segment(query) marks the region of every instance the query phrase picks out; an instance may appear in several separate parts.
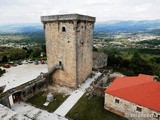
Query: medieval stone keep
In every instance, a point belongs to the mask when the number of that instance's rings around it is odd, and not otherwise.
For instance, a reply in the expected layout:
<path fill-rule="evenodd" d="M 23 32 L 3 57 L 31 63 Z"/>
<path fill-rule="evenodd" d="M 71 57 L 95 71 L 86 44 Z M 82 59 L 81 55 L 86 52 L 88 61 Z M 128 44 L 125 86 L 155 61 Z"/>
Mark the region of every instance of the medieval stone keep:
<path fill-rule="evenodd" d="M 76 88 L 91 74 L 92 70 L 92 48 L 93 44 L 92 39 L 95 17 L 86 16 L 77 14 L 68 14 L 64 15 L 44 16 L 43 17 L 42 15 L 41 20 L 44 25 L 47 52 L 48 66 L 49 71 L 52 68 L 57 65 L 63 66 L 63 70 L 57 70 L 53 75 L 52 79 L 54 83 L 71 87 Z"/>

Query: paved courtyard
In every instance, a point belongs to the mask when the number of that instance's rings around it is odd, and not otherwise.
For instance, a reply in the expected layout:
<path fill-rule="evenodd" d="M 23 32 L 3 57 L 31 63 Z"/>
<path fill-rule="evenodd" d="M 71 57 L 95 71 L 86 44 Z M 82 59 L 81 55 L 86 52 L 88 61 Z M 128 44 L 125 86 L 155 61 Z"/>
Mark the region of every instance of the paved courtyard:
<path fill-rule="evenodd" d="M 30 64 L 26 64 L 22 65 L 18 65 L 17 67 L 12 67 L 8 69 L 6 69 L 6 73 L 2 76 L 0 78 L 0 86 L 6 85 L 6 87 L 4 91 L 6 91 L 10 89 L 25 83 L 34 79 L 37 78 L 38 74 L 39 76 L 41 72 L 45 73 L 48 72 L 47 65 L 48 64 L 42 64 L 44 65 L 40 64 L 38 65 Z"/>
<path fill-rule="evenodd" d="M 23 102 L 19 102 L 21 103 L 17 103 L 12 106 L 12 109 L 18 113 L 24 116 L 30 120 L 30 119 L 33 120 L 69 120 L 64 117 L 59 115 L 58 115 L 54 113 L 50 113 L 44 110 L 42 110 L 33 106 L 30 105 Z M 17 119 L 20 120 L 22 119 Z"/>

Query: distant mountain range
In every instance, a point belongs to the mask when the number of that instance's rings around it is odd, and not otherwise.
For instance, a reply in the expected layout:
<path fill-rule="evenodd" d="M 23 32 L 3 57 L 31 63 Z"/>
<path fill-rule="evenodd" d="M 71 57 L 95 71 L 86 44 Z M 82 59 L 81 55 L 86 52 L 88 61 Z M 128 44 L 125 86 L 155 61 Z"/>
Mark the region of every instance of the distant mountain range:
<path fill-rule="evenodd" d="M 152 20 L 134 21 L 131 20 L 127 21 L 118 21 L 112 20 L 114 21 L 98 22 L 95 25 L 94 31 L 97 32 L 151 32 L 160 33 L 160 20 Z M 40 24 L 36 23 L 38 24 L 18 24 L 4 25 L 0 25 L 0 33 L 28 33 L 43 32 L 43 25 L 39 23 Z"/>
<path fill-rule="evenodd" d="M 43 25 L 42 24 L 34 23 L 36 24 L 32 23 L 34 24 L 12 24 L 4 25 L 0 25 L 0 33 L 12 33 L 10 34 L 15 33 L 30 33 L 43 32 Z"/>
<path fill-rule="evenodd" d="M 100 32 L 159 32 L 160 34 L 160 20 L 151 20 L 135 21 L 130 20 L 128 21 L 108 21 L 100 23 L 96 23 L 95 27 L 95 31 Z"/>

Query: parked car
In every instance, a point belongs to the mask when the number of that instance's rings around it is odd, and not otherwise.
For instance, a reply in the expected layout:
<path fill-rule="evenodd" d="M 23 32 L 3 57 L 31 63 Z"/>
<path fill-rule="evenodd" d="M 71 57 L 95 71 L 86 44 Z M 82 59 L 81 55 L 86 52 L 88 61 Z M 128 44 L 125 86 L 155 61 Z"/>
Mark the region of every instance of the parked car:
<path fill-rule="evenodd" d="M 18 66 L 13 62 L 9 62 L 9 66 L 10 65 L 14 67 Z"/>
<path fill-rule="evenodd" d="M 14 62 L 10 61 L 12 62 L 9 62 L 10 65 L 14 64 Z"/>
<path fill-rule="evenodd" d="M 33 61 L 31 60 L 27 60 L 28 63 L 33 63 Z"/>
<path fill-rule="evenodd" d="M 15 64 L 22 65 L 22 63 L 20 62 L 18 62 Z"/>
<path fill-rule="evenodd" d="M 15 64 L 13 64 L 10 66 L 16 67 L 18 65 L 14 63 Z"/>
<path fill-rule="evenodd" d="M 10 68 L 10 64 L 4 64 L 3 67 L 6 68 Z"/>
<path fill-rule="evenodd" d="M 45 64 L 44 60 L 41 60 L 40 62 L 41 64 Z"/>
<path fill-rule="evenodd" d="M 35 65 L 38 65 L 39 63 L 38 59 L 37 61 L 36 59 L 34 62 Z"/>
<path fill-rule="evenodd" d="M 28 64 L 28 62 L 29 61 L 26 60 L 22 61 L 22 64 Z"/>

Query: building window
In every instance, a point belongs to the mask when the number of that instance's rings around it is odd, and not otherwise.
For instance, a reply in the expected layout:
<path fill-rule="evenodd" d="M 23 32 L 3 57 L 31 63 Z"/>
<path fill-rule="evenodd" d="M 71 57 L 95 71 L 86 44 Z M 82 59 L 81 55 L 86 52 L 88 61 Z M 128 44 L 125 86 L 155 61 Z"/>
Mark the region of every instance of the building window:
<path fill-rule="evenodd" d="M 66 28 L 64 27 L 62 27 L 62 32 L 65 32 L 66 30 Z"/>
<path fill-rule="evenodd" d="M 84 45 L 83 41 L 81 44 Z"/>
<path fill-rule="evenodd" d="M 63 65 L 62 64 L 61 60 L 60 62 L 59 60 L 59 66 Z"/>
<path fill-rule="evenodd" d="M 159 114 L 155 113 L 153 113 L 153 117 L 156 118 L 158 119 L 156 120 L 159 120 L 160 116 Z"/>
<path fill-rule="evenodd" d="M 118 103 L 119 105 L 120 100 L 119 99 L 115 99 L 115 103 Z"/>
<path fill-rule="evenodd" d="M 142 110 L 142 108 L 137 106 L 136 111 L 141 112 Z"/>

